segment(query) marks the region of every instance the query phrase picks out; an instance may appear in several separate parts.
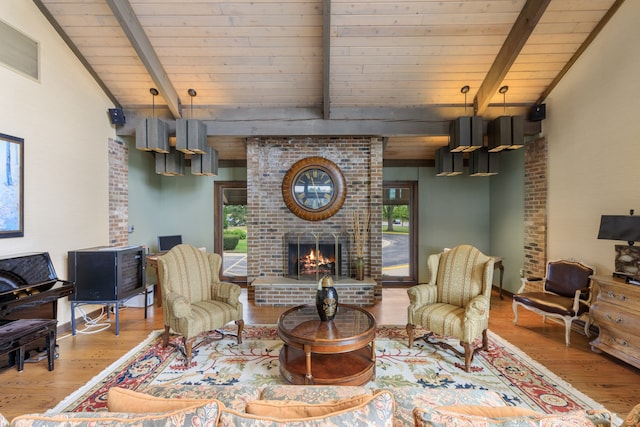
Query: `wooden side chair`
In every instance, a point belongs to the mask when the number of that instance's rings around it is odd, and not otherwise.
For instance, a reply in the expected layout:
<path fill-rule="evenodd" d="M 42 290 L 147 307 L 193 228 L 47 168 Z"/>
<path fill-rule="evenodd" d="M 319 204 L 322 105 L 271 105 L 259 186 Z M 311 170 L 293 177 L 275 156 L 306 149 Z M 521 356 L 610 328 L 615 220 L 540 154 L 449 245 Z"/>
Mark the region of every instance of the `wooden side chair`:
<path fill-rule="evenodd" d="M 588 315 L 592 297 L 592 282 L 590 276 L 596 273 L 594 269 L 581 262 L 572 260 L 559 260 L 547 262 L 546 278 L 523 278 L 521 287 L 513 297 L 514 325 L 518 320 L 518 306 L 542 315 L 543 321 L 548 317 L 560 319 L 564 322 L 565 330 L 565 340 L 567 347 L 570 343 L 570 334 L 572 321 Z M 534 292 L 524 292 L 526 286 L 532 282 L 538 282 L 544 280 L 542 291 Z M 588 336 L 589 321 L 587 320 L 584 327 L 585 335 Z"/>

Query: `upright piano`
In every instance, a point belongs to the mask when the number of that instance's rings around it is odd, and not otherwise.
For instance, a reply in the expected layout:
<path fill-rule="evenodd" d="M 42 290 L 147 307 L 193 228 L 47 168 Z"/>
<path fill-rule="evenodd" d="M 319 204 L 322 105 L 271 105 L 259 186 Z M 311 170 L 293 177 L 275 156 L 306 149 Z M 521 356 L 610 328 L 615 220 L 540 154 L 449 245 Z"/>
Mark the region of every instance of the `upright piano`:
<path fill-rule="evenodd" d="M 57 319 L 57 303 L 58 299 L 74 294 L 74 283 L 59 279 L 57 276 L 49 255 L 47 252 L 34 253 L 6 256 L 0 256 L 0 326 L 22 319 L 44 318 L 49 319 Z M 0 349 L 3 339 L 10 337 L 4 337 L 0 335 Z"/>

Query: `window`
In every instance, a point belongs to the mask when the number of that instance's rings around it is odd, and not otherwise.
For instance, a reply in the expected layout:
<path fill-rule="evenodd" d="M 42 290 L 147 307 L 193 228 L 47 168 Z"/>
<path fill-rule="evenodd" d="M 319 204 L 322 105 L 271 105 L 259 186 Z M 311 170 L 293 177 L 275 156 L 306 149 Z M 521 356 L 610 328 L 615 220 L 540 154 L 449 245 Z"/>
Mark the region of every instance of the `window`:
<path fill-rule="evenodd" d="M 222 258 L 222 266 L 220 275 L 221 280 L 242 284 L 246 284 L 247 278 L 247 197 L 246 182 L 214 182 L 214 252 L 221 254 Z"/>
<path fill-rule="evenodd" d="M 408 182 L 387 182 L 383 183 L 382 242 L 383 285 L 411 285 L 417 283 L 417 225 L 415 220 L 417 207 L 417 182 L 412 181 Z"/>

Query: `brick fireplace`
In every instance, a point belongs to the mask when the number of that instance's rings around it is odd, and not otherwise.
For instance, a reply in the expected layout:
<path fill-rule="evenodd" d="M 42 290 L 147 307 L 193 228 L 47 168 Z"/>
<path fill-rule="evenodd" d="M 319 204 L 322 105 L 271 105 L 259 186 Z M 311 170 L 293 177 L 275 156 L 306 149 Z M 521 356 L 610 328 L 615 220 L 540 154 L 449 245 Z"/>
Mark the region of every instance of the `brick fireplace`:
<path fill-rule="evenodd" d="M 287 277 L 289 268 L 287 235 L 293 232 L 311 235 L 340 235 L 350 233 L 353 212 L 371 212 L 371 232 L 368 241 L 365 259 L 365 275 L 368 280 L 360 282 L 347 278 L 356 275 L 353 262 L 340 273 L 346 282 L 337 281 L 338 292 L 342 286 L 344 296 L 353 295 L 346 303 L 369 305 L 381 297 L 382 263 L 381 230 L 382 212 L 382 139 L 373 137 L 354 137 L 349 138 L 251 138 L 247 140 L 247 201 L 248 207 L 247 232 L 249 236 L 248 267 L 249 298 L 265 305 L 291 305 L 291 293 L 296 293 L 295 286 L 300 284 L 301 299 L 312 302 L 315 294 L 315 277 L 302 280 Z M 306 221 L 296 216 L 286 207 L 282 195 L 282 181 L 286 172 L 297 161 L 310 156 L 325 157 L 339 166 L 346 180 L 347 196 L 342 208 L 333 216 L 321 221 Z M 261 295 L 256 297 L 256 285 L 260 285 Z M 268 293 L 268 301 L 263 300 Z"/>

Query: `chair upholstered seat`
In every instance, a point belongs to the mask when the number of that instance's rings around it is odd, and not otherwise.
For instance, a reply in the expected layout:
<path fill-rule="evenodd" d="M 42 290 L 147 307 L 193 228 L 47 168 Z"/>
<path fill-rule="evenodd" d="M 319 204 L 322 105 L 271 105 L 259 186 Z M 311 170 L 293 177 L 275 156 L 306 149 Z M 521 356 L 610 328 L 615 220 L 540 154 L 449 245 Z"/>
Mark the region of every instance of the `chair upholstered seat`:
<path fill-rule="evenodd" d="M 518 306 L 522 307 L 541 315 L 544 322 L 547 316 L 556 318 L 563 321 L 565 326 L 565 343 L 569 346 L 571 325 L 572 321 L 588 314 L 592 296 L 591 276 L 596 273 L 594 269 L 578 261 L 568 260 L 558 260 L 547 262 L 546 276 L 544 279 L 536 278 L 531 279 L 523 278 L 521 287 L 513 297 L 514 325 L 518 320 Z M 542 291 L 524 292 L 527 285 L 542 282 Z M 589 322 L 586 321 L 584 327 L 585 335 L 589 336 Z"/>
<path fill-rule="evenodd" d="M 514 300 L 522 304 L 540 309 L 549 313 L 553 313 L 564 316 L 578 316 L 588 311 L 590 307 L 583 301 L 579 301 L 579 304 L 577 314 L 573 307 L 574 299 L 544 292 L 530 292 L 523 294 L 516 294 L 513 296 Z"/>
<path fill-rule="evenodd" d="M 219 281 L 219 273 L 221 266 L 221 257 L 217 254 L 203 252 L 191 245 L 182 244 L 174 247 L 158 259 L 158 269 L 162 291 L 164 321 L 165 325 L 164 344 L 168 346 L 170 330 L 181 335 L 187 364 L 190 364 L 194 341 L 200 335 L 206 332 L 217 331 L 221 339 L 225 335 L 218 329 L 233 321 L 238 325 L 237 342 L 242 343 L 243 315 L 243 306 L 239 299 L 241 290 L 239 285 Z"/>
<path fill-rule="evenodd" d="M 407 332 L 409 336 L 409 347 L 413 345 L 415 327 L 419 326 L 430 332 L 419 338 L 426 341 L 446 348 L 465 358 L 465 370 L 469 371 L 472 358 L 476 351 L 486 349 L 487 341 L 486 333 L 488 326 L 490 303 L 490 296 L 493 274 L 493 259 L 481 253 L 478 249 L 468 245 L 460 245 L 448 251 L 429 257 L 428 261 L 431 278 L 429 283 L 417 285 L 407 290 L 409 299 Z M 445 343 L 427 341 L 434 334 L 459 339 L 464 349 L 464 353 Z M 482 337 L 482 346 L 473 349 L 473 342 Z"/>

